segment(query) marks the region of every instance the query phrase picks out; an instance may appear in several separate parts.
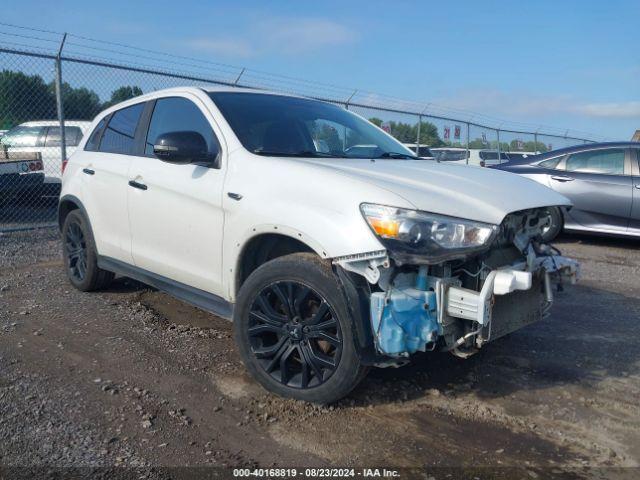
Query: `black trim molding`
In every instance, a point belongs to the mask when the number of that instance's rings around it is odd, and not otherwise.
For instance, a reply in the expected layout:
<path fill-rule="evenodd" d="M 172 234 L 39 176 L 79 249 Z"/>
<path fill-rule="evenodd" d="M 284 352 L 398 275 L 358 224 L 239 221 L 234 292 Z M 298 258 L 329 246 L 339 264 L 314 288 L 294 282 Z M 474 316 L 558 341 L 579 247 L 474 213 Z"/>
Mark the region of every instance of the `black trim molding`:
<path fill-rule="evenodd" d="M 102 256 L 98 256 L 98 266 L 102 269 L 113 272 L 117 274 L 131 278 L 154 287 L 171 295 L 185 302 L 226 319 L 231 321 L 233 314 L 233 308 L 234 304 L 218 296 L 139 268 L 109 257 Z"/>

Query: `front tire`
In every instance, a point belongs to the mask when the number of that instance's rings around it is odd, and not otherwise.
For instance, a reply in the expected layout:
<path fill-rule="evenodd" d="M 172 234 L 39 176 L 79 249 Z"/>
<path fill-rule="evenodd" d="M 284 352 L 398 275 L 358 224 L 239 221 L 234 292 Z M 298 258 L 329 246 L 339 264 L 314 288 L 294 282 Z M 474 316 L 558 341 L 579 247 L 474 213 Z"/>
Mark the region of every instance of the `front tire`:
<path fill-rule="evenodd" d="M 334 402 L 350 393 L 366 374 L 366 367 L 362 366 L 355 347 L 348 306 L 330 265 L 310 253 L 298 253 L 277 258 L 262 265 L 251 274 L 240 290 L 234 313 L 234 332 L 242 360 L 250 374 L 266 389 L 282 396 L 322 404 Z"/>
<path fill-rule="evenodd" d="M 66 217 L 62 228 L 63 254 L 64 263 L 69 281 L 76 288 L 81 291 L 91 291 L 106 288 L 114 278 L 114 273 L 100 269 L 97 264 L 97 252 L 93 235 L 87 220 L 79 210 L 73 210 Z"/>

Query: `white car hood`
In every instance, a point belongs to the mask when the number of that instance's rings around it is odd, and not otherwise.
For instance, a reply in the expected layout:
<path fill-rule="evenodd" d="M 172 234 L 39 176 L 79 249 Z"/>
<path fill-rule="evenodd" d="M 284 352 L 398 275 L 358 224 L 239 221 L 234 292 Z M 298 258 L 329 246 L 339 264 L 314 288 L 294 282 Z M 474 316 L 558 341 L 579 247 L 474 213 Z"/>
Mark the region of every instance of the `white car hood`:
<path fill-rule="evenodd" d="M 485 168 L 434 162 L 429 160 L 365 159 L 305 159 L 314 165 L 332 169 L 355 179 L 366 182 L 392 192 L 403 198 L 419 210 L 499 225 L 507 214 L 525 209 L 550 206 L 570 206 L 571 202 L 567 198 L 532 180 L 507 172 Z M 376 201 L 373 197 L 362 202 Z"/>

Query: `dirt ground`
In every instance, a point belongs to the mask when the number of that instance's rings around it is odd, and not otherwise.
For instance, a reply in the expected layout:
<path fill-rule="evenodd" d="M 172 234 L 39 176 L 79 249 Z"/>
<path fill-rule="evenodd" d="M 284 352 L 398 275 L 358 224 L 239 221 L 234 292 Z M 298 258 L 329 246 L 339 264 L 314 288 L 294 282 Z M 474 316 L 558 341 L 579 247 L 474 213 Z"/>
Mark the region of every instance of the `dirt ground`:
<path fill-rule="evenodd" d="M 582 282 L 558 295 L 551 317 L 497 341 L 466 361 L 441 352 L 417 356 L 411 365 L 398 369 L 374 370 L 350 397 L 331 407 L 320 407 L 278 398 L 263 391 L 244 373 L 231 338 L 231 324 L 128 279 L 117 279 L 108 291 L 81 294 L 65 281 L 56 231 L 12 233 L 0 237 L 0 464 L 4 466 L 96 467 L 105 466 L 151 467 L 174 466 L 302 467 L 311 466 L 426 468 L 430 473 L 422 478 L 480 478 L 617 477 L 639 478 L 640 467 L 640 241 L 564 236 L 556 243 L 564 254 L 582 261 Z"/>

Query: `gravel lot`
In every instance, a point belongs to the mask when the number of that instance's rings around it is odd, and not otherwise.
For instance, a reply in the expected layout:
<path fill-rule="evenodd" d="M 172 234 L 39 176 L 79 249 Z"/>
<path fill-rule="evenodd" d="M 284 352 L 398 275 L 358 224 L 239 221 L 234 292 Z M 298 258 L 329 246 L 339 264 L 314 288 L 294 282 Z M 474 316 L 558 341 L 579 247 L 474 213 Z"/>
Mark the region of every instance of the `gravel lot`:
<path fill-rule="evenodd" d="M 433 478 L 513 477 L 516 466 L 519 478 L 576 477 L 638 477 L 640 470 L 640 343 L 640 242 L 564 235 L 556 244 L 564 254 L 581 260 L 584 274 L 581 283 L 559 295 L 550 318 L 495 342 L 467 361 L 443 353 L 418 356 L 413 364 L 399 369 L 374 370 L 352 395 L 333 407 L 319 407 L 273 397 L 247 378 L 233 345 L 230 324 L 135 282 L 119 278 L 108 291 L 85 294 L 71 289 L 62 271 L 57 231 L 0 234 L 0 466 L 98 467 L 103 466 L 289 466 L 428 467 Z"/>

